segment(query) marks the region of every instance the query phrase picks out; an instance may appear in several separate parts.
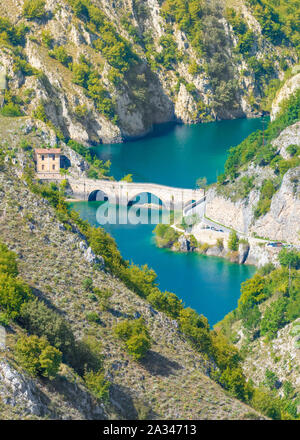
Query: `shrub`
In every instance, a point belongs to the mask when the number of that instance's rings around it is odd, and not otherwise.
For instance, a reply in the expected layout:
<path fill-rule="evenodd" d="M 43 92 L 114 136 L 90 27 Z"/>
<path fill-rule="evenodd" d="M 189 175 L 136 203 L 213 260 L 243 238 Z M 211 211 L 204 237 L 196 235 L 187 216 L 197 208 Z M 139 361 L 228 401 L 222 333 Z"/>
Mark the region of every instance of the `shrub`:
<path fill-rule="evenodd" d="M 61 363 L 62 356 L 60 351 L 50 345 L 45 338 L 40 338 L 34 335 L 32 336 L 23 336 L 19 338 L 15 346 L 16 356 L 21 366 L 31 374 L 34 376 L 38 375 L 50 378 L 54 378 L 57 374 Z"/>
<path fill-rule="evenodd" d="M 22 116 L 22 112 L 19 105 L 11 102 L 6 104 L 5 104 L 0 111 L 0 112 L 2 116 L 11 117 L 17 117 Z"/>
<path fill-rule="evenodd" d="M 78 117 L 79 121 L 81 119 L 85 119 L 87 116 L 89 111 L 87 107 L 84 105 L 78 105 L 80 106 L 76 106 L 74 110 L 74 113 L 77 119 Z"/>
<path fill-rule="evenodd" d="M 0 306 L 4 310 L 8 317 L 14 319 L 19 316 L 20 311 L 22 304 L 29 300 L 33 298 L 31 291 L 28 285 L 21 280 L 13 276 L 8 273 L 0 273 Z"/>
<path fill-rule="evenodd" d="M 202 315 L 198 315 L 195 311 L 190 308 L 182 309 L 178 318 L 181 331 L 187 336 L 193 345 L 198 351 L 207 353 L 211 355 L 212 349 L 212 343 L 211 336 L 209 331 L 209 327 L 208 320 Z"/>
<path fill-rule="evenodd" d="M 290 156 L 294 156 L 299 152 L 300 148 L 298 145 L 292 144 L 288 146 L 286 150 L 290 155 Z"/>
<path fill-rule="evenodd" d="M 125 347 L 128 352 L 135 360 L 139 360 L 144 357 L 151 346 L 151 341 L 148 329 L 145 324 L 143 318 L 139 318 L 138 320 L 132 321 L 126 320 L 120 323 L 115 326 L 114 331 L 115 335 L 125 343 Z"/>
<path fill-rule="evenodd" d="M 283 327 L 288 322 L 286 318 L 286 311 L 288 299 L 284 298 L 280 298 L 275 301 L 267 308 L 261 321 L 261 334 L 266 336 L 270 339 L 275 338 L 279 329 Z"/>
<path fill-rule="evenodd" d="M 18 269 L 16 259 L 16 254 L 13 252 L 8 250 L 7 246 L 1 243 L 0 244 L 0 271 L 12 276 L 17 276 L 18 274 Z"/>
<path fill-rule="evenodd" d="M 110 289 L 106 289 L 102 290 L 98 289 L 94 289 L 94 292 L 98 299 L 102 310 L 107 310 L 109 307 L 110 302 L 109 301 L 113 293 Z"/>
<path fill-rule="evenodd" d="M 279 382 L 279 380 L 276 374 L 267 368 L 265 372 L 265 378 L 263 384 L 271 390 L 272 390 L 276 389 L 277 385 Z"/>
<path fill-rule="evenodd" d="M 53 41 L 53 37 L 51 33 L 51 32 L 45 29 L 45 30 L 42 31 L 41 36 L 42 41 L 46 47 L 50 49 L 52 46 L 54 39 Z"/>
<path fill-rule="evenodd" d="M 274 398 L 271 393 L 261 389 L 255 389 L 253 397 L 251 403 L 254 408 L 264 414 L 268 417 L 279 420 L 281 418 L 280 403 L 279 399 Z"/>
<path fill-rule="evenodd" d="M 260 199 L 254 211 L 254 214 L 255 218 L 259 218 L 261 216 L 266 214 L 270 209 L 272 198 L 276 191 L 276 188 L 273 181 L 269 179 L 264 181 L 261 190 Z"/>
<path fill-rule="evenodd" d="M 164 312 L 173 318 L 176 319 L 179 317 L 180 313 L 183 308 L 182 302 L 175 294 L 168 292 L 162 292 L 158 289 L 153 289 L 152 293 L 147 296 L 147 299 L 155 308 Z"/>
<path fill-rule="evenodd" d="M 24 38 L 28 30 L 28 28 L 23 24 L 21 24 L 17 26 L 12 25 L 12 24 L 7 18 L 1 17 L 0 18 L 0 42 L 2 43 L 9 44 L 13 46 L 22 45 L 25 43 L 25 38 Z"/>
<path fill-rule="evenodd" d="M 234 396 L 239 399 L 245 401 L 247 398 L 247 389 L 246 380 L 242 370 L 240 367 L 231 369 L 232 368 L 227 367 L 222 373 L 219 380 L 222 385 Z"/>
<path fill-rule="evenodd" d="M 127 351 L 133 358 L 134 359 L 138 361 L 144 357 L 151 346 L 150 338 L 146 335 L 146 334 L 143 333 L 139 334 L 133 334 L 125 343 L 125 344 Z"/>
<path fill-rule="evenodd" d="M 130 183 L 133 182 L 133 176 L 132 174 L 128 174 L 126 175 L 121 179 L 122 181 Z"/>
<path fill-rule="evenodd" d="M 22 325 L 30 333 L 40 337 L 45 336 L 51 345 L 60 350 L 67 359 L 69 353 L 75 350 L 75 339 L 70 325 L 57 313 L 50 309 L 41 301 L 36 300 L 23 304 L 21 308 L 19 320 Z"/>
<path fill-rule="evenodd" d="M 278 256 L 279 261 L 282 267 L 290 267 L 296 269 L 300 269 L 300 253 L 295 250 L 289 250 L 285 248 L 283 248 L 280 252 Z"/>
<path fill-rule="evenodd" d="M 91 323 L 95 323 L 99 322 L 99 317 L 98 313 L 94 312 L 89 312 L 91 313 L 87 313 L 86 316 L 87 321 Z"/>
<path fill-rule="evenodd" d="M 68 54 L 66 50 L 63 46 L 55 46 L 53 50 L 49 52 L 49 56 L 50 56 L 58 61 L 65 66 L 68 67 L 69 63 L 73 60 L 72 59 Z"/>
<path fill-rule="evenodd" d="M 97 399 L 106 401 L 109 397 L 109 394 L 110 382 L 107 381 L 103 372 L 99 371 L 100 372 L 97 372 L 90 371 L 85 373 L 84 377 L 85 383 L 87 387 Z"/>
<path fill-rule="evenodd" d="M 46 123 L 48 121 L 48 117 L 46 113 L 44 102 L 41 101 L 36 108 L 33 113 L 33 115 L 36 119 L 41 120 L 41 121 Z"/>
<path fill-rule="evenodd" d="M 158 224 L 154 230 L 156 242 L 159 247 L 170 247 L 177 241 L 179 237 L 179 233 L 173 228 L 168 225 L 162 224 Z"/>
<path fill-rule="evenodd" d="M 87 291 L 92 291 L 93 289 L 93 280 L 91 278 L 87 278 L 82 281 L 82 287 Z"/>
<path fill-rule="evenodd" d="M 45 9 L 46 1 L 44 0 L 25 0 L 23 7 L 23 16 L 28 19 L 30 20 L 44 17 L 45 13 Z"/>
<path fill-rule="evenodd" d="M 91 371 L 98 372 L 102 367 L 102 363 L 103 357 L 101 352 L 102 348 L 100 343 L 95 337 L 91 336 L 85 336 L 82 340 L 76 341 L 74 350 L 68 354 L 67 362 L 74 368 L 79 375 L 83 376 L 87 371 Z"/>

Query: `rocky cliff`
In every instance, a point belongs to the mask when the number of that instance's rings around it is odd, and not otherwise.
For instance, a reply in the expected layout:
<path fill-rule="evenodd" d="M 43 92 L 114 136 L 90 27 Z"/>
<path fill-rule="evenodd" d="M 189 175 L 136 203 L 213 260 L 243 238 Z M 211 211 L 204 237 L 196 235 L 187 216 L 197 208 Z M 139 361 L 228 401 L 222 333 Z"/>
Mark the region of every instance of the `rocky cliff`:
<path fill-rule="evenodd" d="M 284 177 L 280 188 L 272 198 L 270 209 L 267 214 L 258 219 L 254 217 L 254 208 L 258 202 L 259 198 L 259 189 L 254 190 L 248 195 L 247 202 L 240 200 L 235 202 L 218 195 L 214 190 L 209 190 L 207 198 L 207 206 L 206 215 L 219 223 L 230 227 L 243 234 L 252 235 L 254 234 L 272 240 L 283 241 L 299 245 L 299 221 L 300 215 L 299 184 L 300 168 L 298 167 L 287 172 Z M 258 188 L 263 179 L 263 176 L 257 177 Z"/>
<path fill-rule="evenodd" d="M 46 0 L 44 15 L 39 18 L 26 16 L 23 9 L 24 1 L 7 0 L 0 2 L 3 19 L 9 19 L 12 24 L 2 21 L 2 28 L 13 25 L 17 35 L 21 32 L 22 38 L 6 38 L 1 42 L 0 63 L 6 69 L 7 91 L 3 104 L 13 101 L 25 115 L 34 115 L 54 126 L 60 136 L 73 139 L 86 145 L 121 141 L 127 137 L 143 135 L 152 129 L 153 124 L 174 120 L 186 123 L 258 115 L 266 83 L 262 82 L 261 69 L 265 69 L 265 79 L 282 79 L 284 74 L 281 60 L 285 59 L 285 69 L 297 61 L 293 47 L 286 48 L 272 44 L 262 33 L 259 24 L 248 6 L 229 13 L 225 4 L 205 3 L 195 16 L 189 16 L 191 21 L 195 20 L 194 26 L 185 30 L 173 13 L 172 2 L 120 0 L 114 3 L 104 0 L 86 1 L 80 11 L 73 0 Z M 248 40 L 247 50 L 240 49 L 246 31 Z M 196 40 L 193 35 L 193 27 L 202 29 Z M 236 20 L 242 25 L 243 33 L 237 32 Z M 259 63 L 253 64 L 255 57 Z"/>
<path fill-rule="evenodd" d="M 294 75 L 285 82 L 283 86 L 278 92 L 272 104 L 271 115 L 271 120 L 275 120 L 277 115 L 280 110 L 280 106 L 283 101 L 288 99 L 296 90 L 300 88 L 300 73 L 297 73 Z M 295 72 L 299 71 L 299 66 L 296 66 L 294 69 Z"/>

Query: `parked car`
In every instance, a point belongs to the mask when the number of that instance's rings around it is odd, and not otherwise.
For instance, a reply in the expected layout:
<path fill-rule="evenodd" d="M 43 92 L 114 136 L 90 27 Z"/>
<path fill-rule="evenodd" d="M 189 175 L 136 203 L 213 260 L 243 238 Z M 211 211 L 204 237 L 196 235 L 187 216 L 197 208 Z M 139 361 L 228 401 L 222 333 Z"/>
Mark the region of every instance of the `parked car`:
<path fill-rule="evenodd" d="M 270 242 L 272 243 L 268 243 L 267 246 L 274 247 L 283 247 L 283 243 L 279 242 Z"/>

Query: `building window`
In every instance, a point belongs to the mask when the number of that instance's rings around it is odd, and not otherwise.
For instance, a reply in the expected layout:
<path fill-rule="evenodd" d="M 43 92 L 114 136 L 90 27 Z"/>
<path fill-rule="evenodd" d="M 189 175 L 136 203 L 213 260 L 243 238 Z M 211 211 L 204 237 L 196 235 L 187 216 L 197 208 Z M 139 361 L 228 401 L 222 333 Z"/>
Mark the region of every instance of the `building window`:
<path fill-rule="evenodd" d="M 42 170 L 44 170 L 44 165 L 42 165 Z"/>
<path fill-rule="evenodd" d="M 53 164 L 52 169 L 55 170 L 55 165 L 54 166 Z"/>
<path fill-rule="evenodd" d="M 45 158 L 43 154 L 41 157 L 43 162 Z"/>

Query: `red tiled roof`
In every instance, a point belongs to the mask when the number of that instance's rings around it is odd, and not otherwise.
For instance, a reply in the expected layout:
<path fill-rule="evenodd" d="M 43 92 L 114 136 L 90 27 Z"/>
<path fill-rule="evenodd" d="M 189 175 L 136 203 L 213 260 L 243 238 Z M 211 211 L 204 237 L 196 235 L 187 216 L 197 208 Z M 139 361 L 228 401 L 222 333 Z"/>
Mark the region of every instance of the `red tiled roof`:
<path fill-rule="evenodd" d="M 35 153 L 38 154 L 61 154 L 61 149 L 35 149 Z"/>

